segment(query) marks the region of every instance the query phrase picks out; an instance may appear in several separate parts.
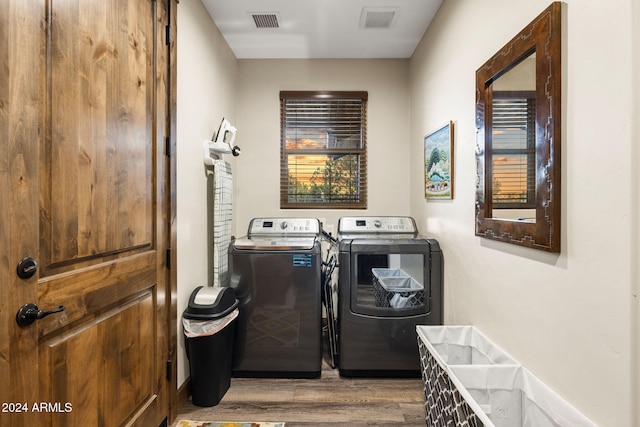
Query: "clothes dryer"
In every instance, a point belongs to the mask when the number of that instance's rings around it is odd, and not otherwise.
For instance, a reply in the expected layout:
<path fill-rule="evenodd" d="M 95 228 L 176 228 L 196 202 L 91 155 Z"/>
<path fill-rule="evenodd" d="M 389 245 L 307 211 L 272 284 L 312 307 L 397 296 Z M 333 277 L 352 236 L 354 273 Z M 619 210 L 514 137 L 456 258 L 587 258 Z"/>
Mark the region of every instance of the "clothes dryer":
<path fill-rule="evenodd" d="M 443 255 L 437 240 L 419 237 L 415 221 L 409 217 L 342 217 L 338 223 L 339 256 L 338 305 L 338 364 L 340 375 L 355 376 L 420 377 L 420 368 L 416 329 L 416 325 L 437 325 L 443 322 L 442 300 L 443 296 Z"/>
<path fill-rule="evenodd" d="M 247 236 L 233 241 L 228 249 L 231 275 L 230 286 L 235 289 L 240 311 L 237 324 L 237 337 L 233 358 L 233 375 L 237 377 L 261 377 L 312 378 L 320 376 L 322 359 L 321 263 L 320 220 L 309 218 L 254 218 L 250 223 Z"/>

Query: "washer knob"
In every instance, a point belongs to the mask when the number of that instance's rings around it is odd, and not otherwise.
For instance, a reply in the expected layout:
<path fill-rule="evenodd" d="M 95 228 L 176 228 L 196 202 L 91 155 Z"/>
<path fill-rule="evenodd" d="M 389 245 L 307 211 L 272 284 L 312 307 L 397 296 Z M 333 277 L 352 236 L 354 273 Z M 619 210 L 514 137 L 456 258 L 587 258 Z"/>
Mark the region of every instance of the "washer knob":
<path fill-rule="evenodd" d="M 282 221 L 281 224 L 281 228 L 284 230 L 288 228 L 288 222 L 286 221 Z"/>
<path fill-rule="evenodd" d="M 383 223 L 379 220 L 375 220 L 374 222 L 374 226 L 377 228 L 381 228 L 382 224 Z"/>

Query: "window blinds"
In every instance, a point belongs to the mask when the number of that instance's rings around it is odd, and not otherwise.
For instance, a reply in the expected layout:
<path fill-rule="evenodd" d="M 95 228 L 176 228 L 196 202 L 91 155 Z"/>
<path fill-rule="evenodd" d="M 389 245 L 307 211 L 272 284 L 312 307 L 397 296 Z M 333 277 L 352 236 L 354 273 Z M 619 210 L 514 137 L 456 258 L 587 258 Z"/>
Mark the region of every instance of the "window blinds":
<path fill-rule="evenodd" d="M 367 186 L 366 169 L 366 112 L 367 92 L 281 92 L 280 96 L 281 112 L 281 208 L 366 208 L 366 190 Z"/>

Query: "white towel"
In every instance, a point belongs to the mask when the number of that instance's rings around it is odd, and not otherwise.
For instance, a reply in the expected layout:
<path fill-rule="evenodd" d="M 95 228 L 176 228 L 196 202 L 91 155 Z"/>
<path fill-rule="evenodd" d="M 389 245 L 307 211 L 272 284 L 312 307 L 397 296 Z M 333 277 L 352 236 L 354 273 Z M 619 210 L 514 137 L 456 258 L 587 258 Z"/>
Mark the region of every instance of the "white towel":
<path fill-rule="evenodd" d="M 228 268 L 228 249 L 231 239 L 232 213 L 232 201 L 233 186 L 231 165 L 223 160 L 214 160 L 213 183 L 213 191 L 214 193 L 213 202 L 213 281 L 212 286 L 227 286 L 229 273 Z"/>

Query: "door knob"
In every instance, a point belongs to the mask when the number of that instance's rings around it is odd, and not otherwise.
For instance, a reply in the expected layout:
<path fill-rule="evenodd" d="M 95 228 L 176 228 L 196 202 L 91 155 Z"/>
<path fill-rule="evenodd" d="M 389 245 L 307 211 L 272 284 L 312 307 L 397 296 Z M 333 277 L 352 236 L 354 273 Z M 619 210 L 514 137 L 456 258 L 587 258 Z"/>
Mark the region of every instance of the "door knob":
<path fill-rule="evenodd" d="M 30 325 L 35 321 L 43 318 L 51 314 L 57 313 L 61 312 L 65 310 L 65 306 L 60 306 L 56 309 L 47 311 L 43 310 L 39 310 L 36 304 L 32 303 L 29 303 L 22 306 L 18 311 L 16 316 L 16 320 L 19 326 L 26 326 Z"/>

